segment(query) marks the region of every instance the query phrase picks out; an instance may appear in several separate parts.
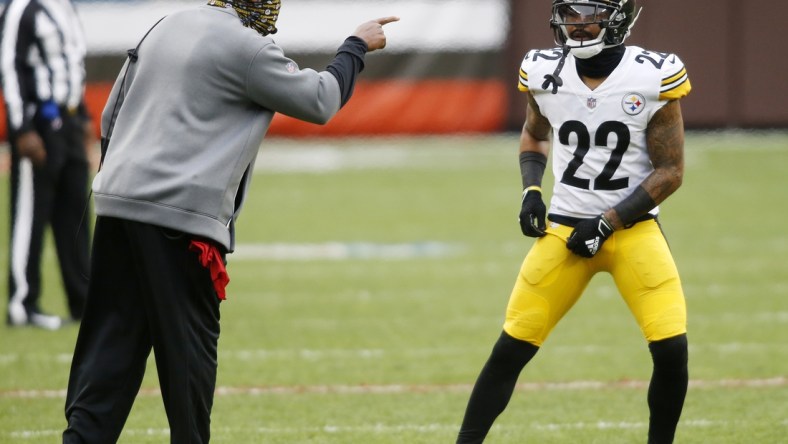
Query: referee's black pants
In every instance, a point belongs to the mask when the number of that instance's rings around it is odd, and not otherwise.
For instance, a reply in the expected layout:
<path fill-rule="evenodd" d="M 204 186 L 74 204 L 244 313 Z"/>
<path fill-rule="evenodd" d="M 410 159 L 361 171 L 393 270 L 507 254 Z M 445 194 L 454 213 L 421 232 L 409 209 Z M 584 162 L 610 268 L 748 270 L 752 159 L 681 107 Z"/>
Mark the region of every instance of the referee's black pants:
<path fill-rule="evenodd" d="M 96 222 L 93 244 L 92 271 L 85 314 L 80 327 L 71 368 L 65 410 L 68 426 L 63 435 L 63 443 L 113 443 L 117 441 L 142 382 L 148 356 L 153 348 L 162 396 L 170 427 L 171 443 L 208 443 L 210 436 L 210 416 L 215 388 L 220 315 L 219 302 L 208 270 L 199 263 L 197 254 L 189 250 L 190 235 L 147 224 L 100 216 Z"/>
<path fill-rule="evenodd" d="M 47 154 L 46 165 L 34 167 L 29 159 L 20 157 L 17 150 L 15 137 L 10 137 L 11 147 L 11 209 L 11 232 L 9 250 L 9 311 L 15 307 L 23 308 L 27 316 L 41 311 L 39 304 L 41 289 L 41 258 L 46 226 L 51 225 L 70 315 L 74 319 L 81 319 L 86 297 L 89 268 L 89 225 L 82 219 L 88 207 L 88 187 L 89 165 L 85 149 L 85 135 L 81 118 L 62 109 L 62 125 L 53 127 L 52 123 L 36 117 L 34 127 L 44 143 Z"/>

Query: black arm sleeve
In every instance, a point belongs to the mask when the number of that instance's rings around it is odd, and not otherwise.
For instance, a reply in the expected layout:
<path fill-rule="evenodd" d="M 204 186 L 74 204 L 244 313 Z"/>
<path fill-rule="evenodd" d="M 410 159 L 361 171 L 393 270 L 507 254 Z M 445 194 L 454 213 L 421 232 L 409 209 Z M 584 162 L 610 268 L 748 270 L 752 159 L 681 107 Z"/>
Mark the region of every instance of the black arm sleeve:
<path fill-rule="evenodd" d="M 519 157 L 523 188 L 524 190 L 530 186 L 541 186 L 543 176 L 545 171 L 547 160 L 546 156 L 540 153 L 527 151 L 519 153 Z"/>
<path fill-rule="evenodd" d="M 343 44 L 338 48 L 337 53 L 334 59 L 325 70 L 332 74 L 338 81 L 341 93 L 341 106 L 344 106 L 349 100 L 353 93 L 355 83 L 358 75 L 364 68 L 364 60 L 368 47 L 365 41 L 355 36 L 352 36 L 347 38 Z"/>
<path fill-rule="evenodd" d="M 622 223 L 627 226 L 635 222 L 637 218 L 644 215 L 654 208 L 657 204 L 648 193 L 641 185 L 636 188 L 632 194 L 623 200 L 613 208 L 616 212 Z"/>

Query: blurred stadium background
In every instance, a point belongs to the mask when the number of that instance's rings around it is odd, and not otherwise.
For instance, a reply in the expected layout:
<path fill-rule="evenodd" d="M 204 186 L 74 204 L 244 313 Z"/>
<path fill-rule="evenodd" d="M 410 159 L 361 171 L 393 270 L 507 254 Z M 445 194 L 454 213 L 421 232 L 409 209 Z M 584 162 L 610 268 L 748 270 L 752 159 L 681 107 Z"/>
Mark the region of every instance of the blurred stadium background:
<path fill-rule="evenodd" d="M 272 136 L 482 133 L 519 130 L 524 112 L 522 99 L 514 87 L 522 57 L 529 48 L 554 46 L 547 23 L 549 9 L 544 0 L 335 0 L 285 0 L 276 40 L 300 66 L 324 69 L 340 42 L 364 20 L 397 13 L 403 20 L 386 28 L 391 41 L 388 49 L 371 55 L 353 101 L 327 127 L 305 124 L 283 117 L 277 118 L 271 129 Z M 688 68 L 695 90 L 682 104 L 688 128 L 748 127 L 752 128 L 788 127 L 788 106 L 784 73 L 788 71 L 788 60 L 769 43 L 778 41 L 781 19 L 788 14 L 788 4 L 779 0 L 750 0 L 745 8 L 737 1 L 640 0 L 645 9 L 628 43 L 679 54 Z M 76 1 L 88 37 L 88 102 L 91 114 L 98 117 L 127 51 L 159 18 L 171 12 L 201 2 L 192 0 L 118 0 L 114 1 Z"/>
<path fill-rule="evenodd" d="M 452 443 L 472 384 L 500 328 L 505 303 L 519 265 L 531 241 L 522 237 L 515 222 L 520 191 L 516 149 L 525 103 L 516 89 L 517 69 L 527 48 L 552 46 L 547 0 L 285 0 L 276 40 L 300 66 L 322 70 L 343 38 L 365 19 L 398 14 L 403 20 L 388 26 L 389 48 L 370 55 L 353 100 L 325 128 L 277 116 L 263 145 L 250 199 L 239 223 L 240 248 L 230 259 L 229 302 L 223 305 L 219 381 L 213 422 L 213 442 L 368 444 Z M 688 128 L 685 185 L 663 207 L 663 222 L 682 274 L 690 311 L 691 386 L 677 443 L 783 443 L 788 430 L 788 271 L 788 236 L 784 229 L 788 156 L 788 61 L 778 43 L 788 3 L 778 0 L 723 1 L 639 0 L 645 10 L 628 43 L 679 54 L 687 65 L 694 90 L 682 103 Z M 643 442 L 647 413 L 644 401 L 651 359 L 635 325 L 607 276 L 599 276 L 526 371 L 510 407 L 494 428 L 489 442 L 606 443 Z M 76 325 L 56 333 L 0 327 L 0 443 L 56 443 L 64 424 L 62 408 Z M 88 38 L 89 110 L 97 119 L 126 52 L 159 17 L 202 1 L 76 1 Z M 120 442 L 166 443 L 167 427 L 152 360 L 145 383 Z M 44 309 L 65 313 L 51 240 L 45 255 Z M 0 144 L 0 232 L 8 233 L 7 147 Z M 6 278 L 8 234 L 0 236 L 0 276 Z"/>

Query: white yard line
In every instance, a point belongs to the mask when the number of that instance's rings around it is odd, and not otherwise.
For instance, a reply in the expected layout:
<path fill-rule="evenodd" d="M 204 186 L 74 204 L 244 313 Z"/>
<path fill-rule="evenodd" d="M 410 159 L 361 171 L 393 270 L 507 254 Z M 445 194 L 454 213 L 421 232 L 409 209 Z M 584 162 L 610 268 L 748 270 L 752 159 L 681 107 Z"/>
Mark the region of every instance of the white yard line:
<path fill-rule="evenodd" d="M 474 353 L 485 354 L 489 348 L 426 347 L 403 350 L 389 350 L 381 348 L 281 349 L 245 349 L 223 350 L 219 352 L 219 361 L 258 362 L 284 360 L 319 361 L 342 360 L 364 360 L 382 359 L 388 356 L 395 356 L 411 358 L 423 358 L 433 356 L 448 356 Z M 765 353 L 777 351 L 781 352 L 788 351 L 788 344 L 755 342 L 733 342 L 725 343 L 690 344 L 691 352 L 708 352 L 730 354 L 735 353 Z M 22 361 L 34 361 L 42 365 L 56 364 L 61 365 L 71 365 L 72 353 L 32 353 L 8 353 L 0 354 L 0 368 L 12 366 Z M 572 354 L 595 355 L 616 349 L 616 346 L 592 345 L 556 345 L 549 348 L 550 353 L 556 355 Z M 782 322 L 786 314 L 770 317 L 764 313 L 753 313 L 746 316 L 746 320 L 756 320 L 760 322 Z M 326 320 L 322 318 L 309 318 L 310 324 Z M 743 314 L 736 318 L 741 321 Z"/>
<path fill-rule="evenodd" d="M 219 352 L 219 361 L 256 362 L 290 360 L 306 361 L 357 360 L 362 361 L 380 359 L 392 356 L 411 358 L 424 358 L 432 356 L 448 356 L 475 353 L 484 354 L 489 350 L 485 347 L 471 349 L 467 347 L 462 348 L 452 347 L 428 347 L 403 350 L 390 350 L 379 348 L 287 349 L 246 349 L 224 350 Z M 712 352 L 718 354 L 783 352 L 788 350 L 788 344 L 753 342 L 732 342 L 726 343 L 690 344 L 690 352 Z M 0 368 L 13 366 L 22 361 L 36 362 L 41 365 L 57 364 L 69 366 L 72 359 L 72 353 L 32 353 L 8 353 L 0 354 Z M 613 346 L 593 345 L 557 345 L 549 348 L 550 353 L 556 355 L 572 354 L 595 355 L 617 348 Z M 782 322 L 785 313 L 775 318 L 763 313 L 748 314 L 746 319 L 761 322 Z M 310 318 L 309 322 L 313 324 L 325 320 L 320 318 Z M 742 320 L 742 314 L 737 319 Z"/>
<path fill-rule="evenodd" d="M 376 395 L 430 393 L 469 393 L 474 386 L 470 384 L 366 384 L 356 385 L 337 384 L 333 385 L 255 386 L 222 386 L 216 388 L 216 397 L 233 396 L 297 395 L 308 394 L 331 394 L 346 395 L 369 394 Z M 581 381 L 521 383 L 517 385 L 516 391 L 571 391 L 625 389 L 644 389 L 648 387 L 648 380 L 596 381 Z M 788 386 L 788 378 L 781 376 L 772 378 L 703 380 L 691 380 L 689 384 L 691 389 L 750 388 L 782 388 Z M 66 392 L 65 388 L 55 390 L 14 390 L 0 391 L 0 399 L 40 399 L 65 398 Z M 139 396 L 159 396 L 160 392 L 158 388 L 140 389 Z"/>
<path fill-rule="evenodd" d="M 366 425 L 338 425 L 332 424 L 310 427 L 265 427 L 249 428 L 244 430 L 263 435 L 282 435 L 307 432 L 311 433 L 334 434 L 363 433 L 388 434 L 400 432 L 411 432 L 424 433 L 454 431 L 458 430 L 459 424 L 441 424 L 437 423 L 419 424 L 415 423 L 405 424 L 389 424 L 378 423 Z M 530 424 L 518 425 L 494 425 L 492 429 L 501 431 L 534 430 L 558 431 L 567 430 L 609 430 L 646 429 L 648 425 L 646 422 L 633 422 L 606 420 L 600 420 L 593 422 L 542 423 L 535 422 Z M 19 430 L 8 432 L 11 438 L 18 440 L 61 436 L 63 430 Z M 165 437 L 169 436 L 169 428 L 151 428 L 141 429 L 127 428 L 122 432 L 124 437 L 135 437 L 146 436 Z M 702 419 L 687 419 L 681 421 L 681 427 L 706 428 L 731 425 L 725 421 Z M 215 437 L 236 432 L 240 429 L 224 427 L 213 427 L 212 433 Z"/>
<path fill-rule="evenodd" d="M 372 259 L 391 260 L 408 260 L 416 258 L 437 258 L 453 256 L 467 249 L 461 245 L 432 241 L 388 244 L 368 242 L 335 242 L 305 244 L 287 243 L 273 243 L 239 244 L 232 256 L 232 261 L 261 260 L 277 260 L 300 261 L 323 260 L 337 261 L 344 260 L 368 260 Z"/>

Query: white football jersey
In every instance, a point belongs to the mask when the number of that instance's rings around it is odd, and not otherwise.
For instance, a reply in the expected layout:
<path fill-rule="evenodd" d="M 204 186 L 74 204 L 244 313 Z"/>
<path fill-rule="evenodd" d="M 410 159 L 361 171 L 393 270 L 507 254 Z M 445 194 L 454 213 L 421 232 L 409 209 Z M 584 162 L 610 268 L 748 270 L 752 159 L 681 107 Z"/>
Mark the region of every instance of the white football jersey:
<path fill-rule="evenodd" d="M 519 89 L 533 94 L 542 114 L 547 118 L 553 127 L 552 152 L 552 166 L 555 180 L 549 213 L 577 218 L 594 217 L 617 204 L 632 193 L 654 169 L 650 162 L 646 146 L 646 128 L 653 115 L 669 101 L 686 96 L 691 88 L 684 65 L 677 55 L 650 51 L 629 45 L 620 63 L 604 82 L 594 90 L 589 89 L 582 81 L 577 72 L 574 58 L 570 53 L 560 74 L 563 84 L 555 95 L 541 87 L 547 75 L 553 73 L 561 56 L 561 48 L 528 51 L 521 66 Z M 650 213 L 656 215 L 659 210 L 657 206 Z"/>

